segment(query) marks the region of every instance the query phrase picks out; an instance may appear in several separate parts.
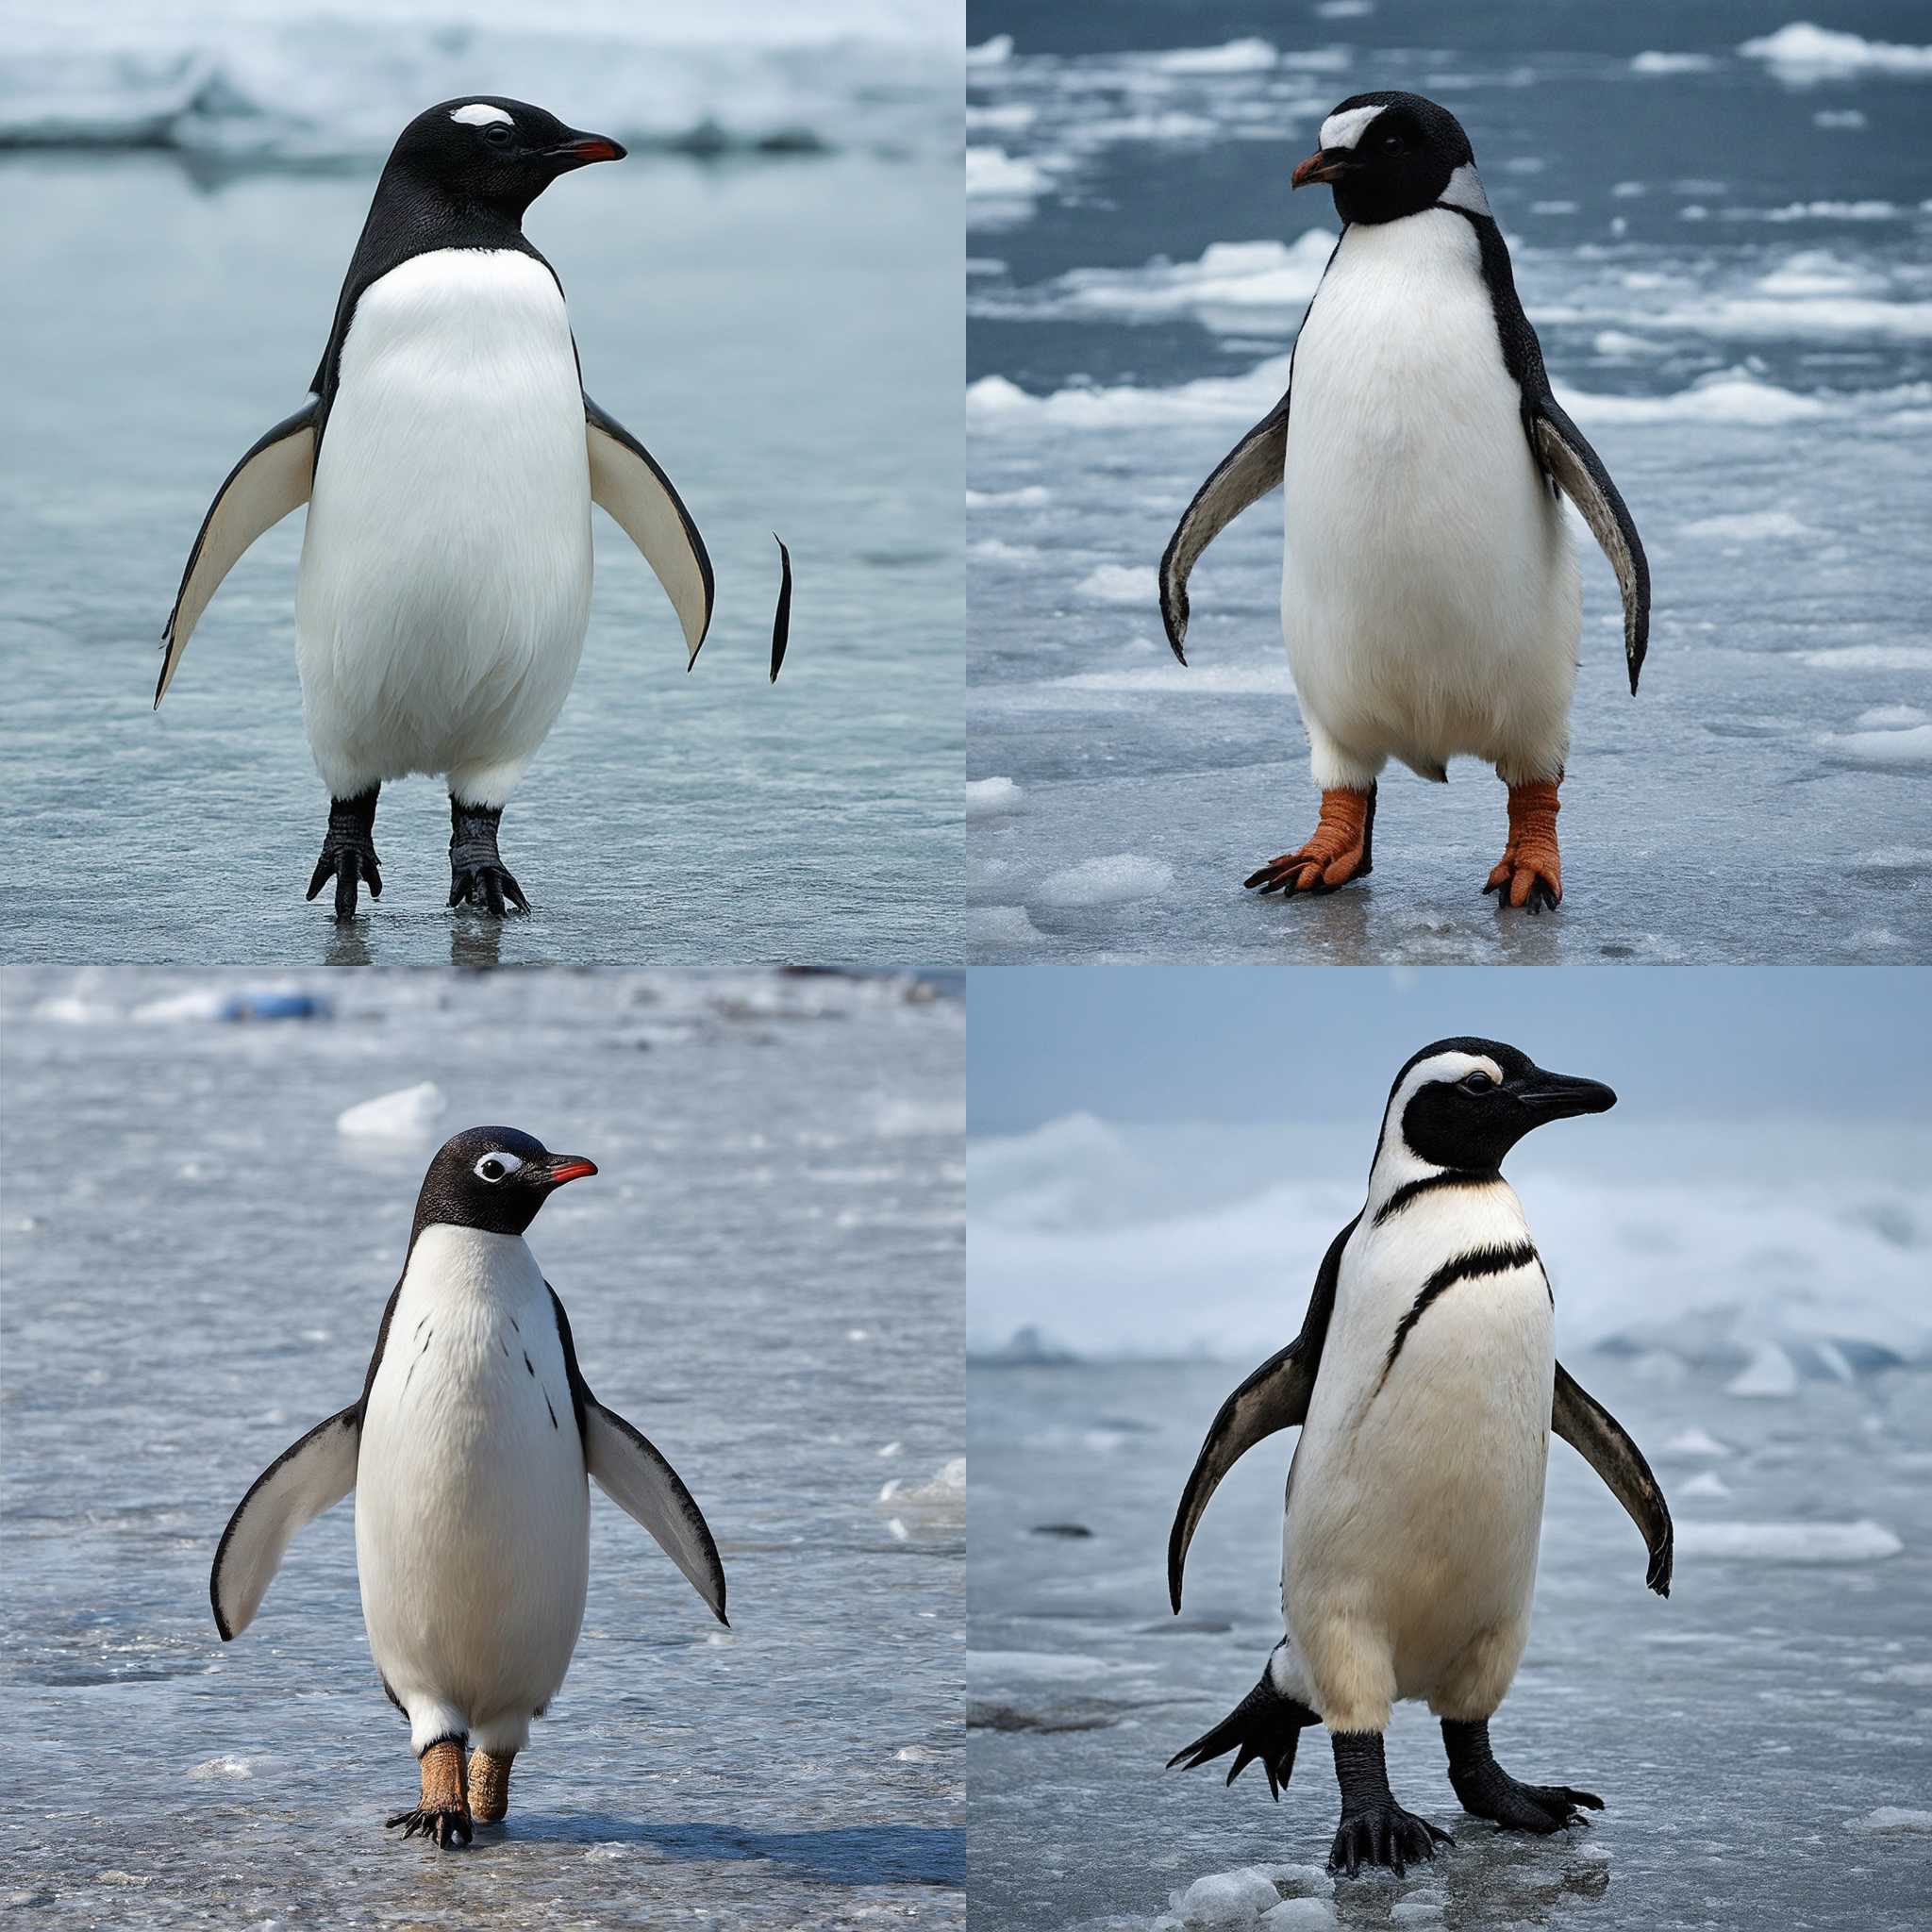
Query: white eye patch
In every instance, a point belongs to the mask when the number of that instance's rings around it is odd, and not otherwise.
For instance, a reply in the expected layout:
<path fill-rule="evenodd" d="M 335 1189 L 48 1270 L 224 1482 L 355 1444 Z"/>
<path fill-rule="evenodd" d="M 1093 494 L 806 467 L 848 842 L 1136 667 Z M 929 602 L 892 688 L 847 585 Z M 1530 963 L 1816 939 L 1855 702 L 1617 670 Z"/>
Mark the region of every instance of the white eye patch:
<path fill-rule="evenodd" d="M 525 1163 L 517 1157 L 508 1152 L 494 1151 L 481 1158 L 473 1168 L 473 1173 L 479 1178 L 489 1182 L 497 1182 L 518 1172 Z"/>
<path fill-rule="evenodd" d="M 1454 171 L 1440 198 L 1443 205 L 1479 215 L 1490 215 L 1491 209 L 1481 184 L 1472 164 L 1465 163 Z"/>
<path fill-rule="evenodd" d="M 453 122 L 474 125 L 481 125 L 496 123 L 514 125 L 512 116 L 503 108 L 486 103 L 474 103 L 453 110 L 450 116 Z"/>
<path fill-rule="evenodd" d="M 1319 132 L 1318 144 L 1321 149 L 1354 148 L 1370 124 L 1384 111 L 1384 106 L 1369 106 L 1333 113 L 1323 123 Z"/>

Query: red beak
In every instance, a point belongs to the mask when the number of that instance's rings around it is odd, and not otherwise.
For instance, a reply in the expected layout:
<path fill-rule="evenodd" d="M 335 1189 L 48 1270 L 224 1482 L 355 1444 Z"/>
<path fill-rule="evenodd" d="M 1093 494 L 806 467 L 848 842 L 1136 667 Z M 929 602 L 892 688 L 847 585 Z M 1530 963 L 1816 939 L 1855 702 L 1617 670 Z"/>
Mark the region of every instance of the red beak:
<path fill-rule="evenodd" d="M 1297 164 L 1291 177 L 1291 189 L 1299 189 L 1307 185 L 1331 182 L 1340 177 L 1352 164 L 1352 158 L 1344 152 L 1319 150 Z"/>
<path fill-rule="evenodd" d="M 626 154 L 625 147 L 608 138 L 595 135 L 584 135 L 575 137 L 549 152 L 554 158 L 563 161 L 569 168 L 598 162 L 623 159 Z"/>
<path fill-rule="evenodd" d="M 577 1178 L 595 1175 L 598 1172 L 596 1165 L 587 1158 L 576 1157 L 564 1157 L 552 1164 L 548 1171 L 548 1179 L 552 1185 L 559 1185 Z"/>

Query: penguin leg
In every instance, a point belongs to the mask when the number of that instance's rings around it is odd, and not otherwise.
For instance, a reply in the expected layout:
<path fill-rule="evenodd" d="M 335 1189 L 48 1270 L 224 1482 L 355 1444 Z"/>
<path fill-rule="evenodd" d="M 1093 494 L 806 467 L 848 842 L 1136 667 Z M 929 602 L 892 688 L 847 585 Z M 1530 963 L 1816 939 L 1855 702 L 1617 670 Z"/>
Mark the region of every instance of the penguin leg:
<path fill-rule="evenodd" d="M 1505 853 L 1490 875 L 1483 892 L 1496 892 L 1499 904 L 1538 912 L 1544 907 L 1557 908 L 1562 897 L 1560 860 L 1556 827 L 1561 773 L 1556 778 L 1510 784 L 1507 804 L 1508 834 Z"/>
<path fill-rule="evenodd" d="M 468 1761 L 466 1790 L 471 1815 L 479 1825 L 500 1824 L 507 1815 L 511 1770 L 515 1756 L 514 1751 L 499 1752 L 479 1748 L 471 1752 Z"/>
<path fill-rule="evenodd" d="M 1604 1809 L 1604 1800 L 1592 1793 L 1565 1787 L 1541 1787 L 1523 1784 L 1502 1770 L 1491 1754 L 1486 1719 L 1460 1721 L 1443 1719 L 1441 1724 L 1453 1789 L 1466 1812 L 1492 1821 L 1501 1828 L 1548 1834 L 1572 1824 L 1589 1823 L 1577 1808 Z"/>
<path fill-rule="evenodd" d="M 1275 1687 L 1272 1670 L 1284 1642 L 1272 1656 L 1257 1683 L 1224 1720 L 1171 1757 L 1167 1768 L 1196 1768 L 1234 1749 L 1236 1756 L 1225 1781 L 1229 1787 L 1251 1761 L 1260 1762 L 1272 1794 L 1278 1803 L 1280 1789 L 1290 1783 L 1301 1729 L 1322 1722 L 1314 1710 Z"/>
<path fill-rule="evenodd" d="M 503 808 L 465 804 L 453 791 L 451 794 L 452 832 L 450 853 L 453 879 L 448 905 L 453 908 L 468 902 L 498 918 L 506 917 L 506 898 L 522 913 L 529 910 L 524 892 L 499 857 L 497 839 Z"/>
<path fill-rule="evenodd" d="M 358 882 L 367 884 L 372 897 L 378 900 L 383 890 L 378 858 L 373 841 L 373 827 L 380 790 L 379 783 L 350 798 L 333 797 L 323 849 L 307 890 L 306 899 L 312 902 L 329 876 L 336 879 L 334 916 L 338 922 L 347 922 L 357 915 Z"/>
<path fill-rule="evenodd" d="M 419 1755 L 421 1790 L 418 1806 L 386 1819 L 386 1829 L 403 1825 L 406 1839 L 422 1833 L 441 1848 L 472 1842 L 472 1816 L 466 1797 L 464 1769 L 464 1739 L 452 1734 L 432 1741 Z"/>
<path fill-rule="evenodd" d="M 1377 788 L 1372 780 L 1365 790 L 1336 788 L 1324 791 L 1316 829 L 1298 850 L 1272 858 L 1242 882 L 1265 895 L 1280 891 L 1285 896 L 1326 893 L 1373 872 L 1373 831 Z"/>
<path fill-rule="evenodd" d="M 1342 1811 L 1328 1860 L 1328 1871 L 1355 1876 L 1363 1866 L 1383 1866 L 1404 1874 L 1409 1860 L 1433 1859 L 1435 1842 L 1454 1843 L 1449 1833 L 1396 1805 L 1387 1779 L 1383 1735 L 1379 1732 L 1332 1732 L 1331 1736 Z"/>

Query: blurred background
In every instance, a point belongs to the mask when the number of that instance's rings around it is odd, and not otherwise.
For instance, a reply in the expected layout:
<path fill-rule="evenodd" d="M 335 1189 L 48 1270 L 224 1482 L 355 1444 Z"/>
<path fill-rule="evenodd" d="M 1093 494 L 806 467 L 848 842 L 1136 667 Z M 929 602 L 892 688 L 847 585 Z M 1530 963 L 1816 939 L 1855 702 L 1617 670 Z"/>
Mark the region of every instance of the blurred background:
<path fill-rule="evenodd" d="M 0 974 L 0 1044 L 14 1147 L 0 1176 L 0 1401 L 11 1776 L 0 1833 L 15 1916 L 37 1926 L 401 1921 L 534 1927 L 565 1923 L 848 1925 L 876 1917 L 963 1924 L 964 1830 L 959 1706 L 965 1503 L 960 1355 L 963 1007 L 957 976 L 636 974 L 259 975 L 13 969 Z M 255 1625 L 224 1646 L 208 1611 L 208 1569 L 221 1530 L 255 1475 L 305 1430 L 359 1391 L 429 1158 L 450 1132 L 505 1123 L 597 1160 L 598 1177 L 548 1205 L 528 1238 L 568 1311 L 589 1385 L 657 1443 L 700 1500 L 729 1578 L 732 1629 L 721 1630 L 648 1537 L 605 1498 L 592 1497 L 590 1603 L 572 1674 L 519 1764 L 511 1824 L 446 1858 L 381 1827 L 415 1792 L 406 1732 L 376 1684 L 360 1621 L 351 1506 L 329 1510 L 293 1541 Z"/>
<path fill-rule="evenodd" d="M 1932 1581 L 1932 1307 L 1925 1294 L 1932 1246 L 1932 1024 L 1916 971 L 1039 968 L 974 969 L 969 1044 L 970 1764 L 975 1917 L 990 1926 L 1242 1924 L 1292 1899 L 1288 1924 L 1386 1924 L 1392 1901 L 1454 1924 L 1651 1925 L 1682 1918 L 1907 1927 L 1932 1880 L 1932 1812 L 1924 1809 L 1932 1645 L 1922 1611 Z M 1677 1519 L 1677 1575 L 1668 1603 L 1646 1593 L 1640 1537 L 1577 1456 L 1554 1443 L 1532 1648 L 1495 1725 L 1498 1757 L 1607 1797 L 1596 1829 L 1528 1843 L 1460 1816 L 1446 1787 L 1434 1724 L 1401 1707 L 1388 1744 L 1397 1795 L 1457 1833 L 1456 1852 L 1404 1881 L 1327 1891 L 1335 1793 L 1326 1748 L 1310 1738 L 1278 1811 L 1254 1772 L 1224 1791 L 1224 1766 L 1162 1774 L 1164 1760 L 1238 1701 L 1279 1634 L 1280 1502 L 1293 1435 L 1263 1442 L 1226 1478 L 1194 1539 L 1182 1617 L 1165 1600 L 1166 1531 L 1200 1441 L 1224 1396 L 1299 1330 L 1322 1252 L 1360 1206 L 1391 1080 L 1418 1047 L 1463 1032 L 1506 1040 L 1547 1067 L 1608 1082 L 1618 1107 L 1528 1136 L 1506 1163 L 1554 1284 L 1557 1355 L 1650 1457 Z"/>
<path fill-rule="evenodd" d="M 0 480 L 0 653 L 8 668 L 4 839 L 39 888 L 0 923 L 0 959 L 405 964 L 950 958 L 958 950 L 960 621 L 959 11 L 945 0 L 730 0 L 687 8 L 384 0 L 287 6 L 258 0 L 106 0 L 9 18 L 0 58 L 0 318 L 18 366 Z M 591 627 L 573 696 L 509 808 L 504 845 L 538 912 L 503 929 L 445 912 L 447 807 L 433 780 L 385 794 L 385 901 L 344 933 L 302 898 L 327 808 L 302 730 L 291 618 L 301 515 L 269 532 L 229 575 L 162 710 L 150 712 L 160 631 L 201 516 L 232 463 L 306 394 L 381 164 L 403 124 L 437 100 L 483 92 L 526 99 L 628 144 L 627 161 L 562 181 L 532 207 L 525 230 L 561 277 L 591 394 L 651 448 L 694 515 L 717 570 L 718 611 L 702 659 L 688 677 L 673 612 L 643 560 L 601 515 Z M 773 530 L 791 543 L 796 575 L 791 654 L 778 686 L 766 682 L 779 563 Z M 767 898 L 737 882 L 788 885 L 784 938 L 772 938 Z"/>

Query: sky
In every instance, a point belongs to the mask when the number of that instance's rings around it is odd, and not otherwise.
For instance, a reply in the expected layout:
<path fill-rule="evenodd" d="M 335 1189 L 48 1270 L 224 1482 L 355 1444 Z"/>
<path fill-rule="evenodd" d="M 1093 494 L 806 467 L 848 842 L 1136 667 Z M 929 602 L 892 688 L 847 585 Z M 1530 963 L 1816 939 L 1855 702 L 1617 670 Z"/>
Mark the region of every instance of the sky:
<path fill-rule="evenodd" d="M 1302 1114 L 1327 1119 L 1366 1091 L 1378 1104 L 1396 1070 L 1416 1048 L 1443 1036 L 1470 1033 L 1508 1041 L 1549 1069 L 1587 1075 L 1702 1119 L 1820 1118 L 1932 1130 L 1932 1009 L 1924 973 L 1887 968 L 1405 968 L 1136 966 L 1131 968 L 975 968 L 969 991 L 969 1131 L 975 1136 L 1017 1133 L 1076 1111 L 1121 1123 L 1281 1124 Z"/>

